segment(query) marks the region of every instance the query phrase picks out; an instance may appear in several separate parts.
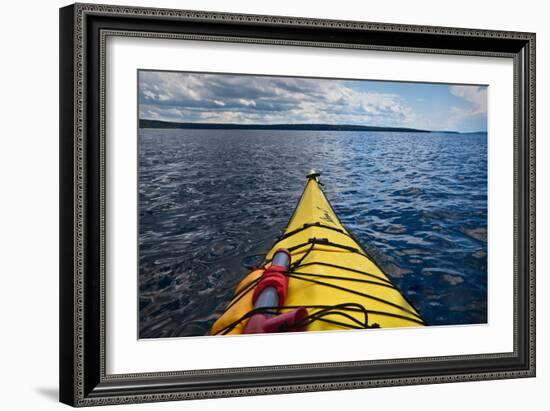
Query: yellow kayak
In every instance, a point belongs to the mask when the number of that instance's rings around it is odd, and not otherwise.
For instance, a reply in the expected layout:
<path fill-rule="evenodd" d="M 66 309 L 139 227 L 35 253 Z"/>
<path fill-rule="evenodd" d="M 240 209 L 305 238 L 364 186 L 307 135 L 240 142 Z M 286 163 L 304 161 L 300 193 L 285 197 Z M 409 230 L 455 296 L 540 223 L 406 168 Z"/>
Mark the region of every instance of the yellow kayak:
<path fill-rule="evenodd" d="M 323 192 L 318 181 L 319 174 L 312 171 L 308 176 L 302 196 L 282 236 L 278 238 L 265 257 L 262 267 L 251 271 L 237 286 L 233 298 L 223 313 L 213 325 L 210 331 L 210 335 L 245 334 L 253 318 L 260 317 L 260 322 L 268 322 L 268 328 L 260 328 L 250 332 L 313 331 L 373 328 L 415 327 L 426 325 L 418 313 L 369 255 L 362 248 L 340 221 Z M 265 282 L 277 289 L 275 296 L 276 306 L 258 308 L 258 291 Z M 271 263 L 274 255 L 280 249 L 290 256 L 289 267 L 282 268 Z"/>

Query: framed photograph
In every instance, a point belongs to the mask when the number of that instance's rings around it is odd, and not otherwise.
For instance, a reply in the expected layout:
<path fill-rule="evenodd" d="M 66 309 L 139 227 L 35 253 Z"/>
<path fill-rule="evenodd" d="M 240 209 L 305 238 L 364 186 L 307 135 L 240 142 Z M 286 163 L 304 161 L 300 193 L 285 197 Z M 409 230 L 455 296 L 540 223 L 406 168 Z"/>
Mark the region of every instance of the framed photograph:
<path fill-rule="evenodd" d="M 535 34 L 529 33 L 82 4 L 60 9 L 60 183 L 61 225 L 60 310 L 60 400 L 66 404 L 81 406 L 528 377 L 535 376 Z"/>

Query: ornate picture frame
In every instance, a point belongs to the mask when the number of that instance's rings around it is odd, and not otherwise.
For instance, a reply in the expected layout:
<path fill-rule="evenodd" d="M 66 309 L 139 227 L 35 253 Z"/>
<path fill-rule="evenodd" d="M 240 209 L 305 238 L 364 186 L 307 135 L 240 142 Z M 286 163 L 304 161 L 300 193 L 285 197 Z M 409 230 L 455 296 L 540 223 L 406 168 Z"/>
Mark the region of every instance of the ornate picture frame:
<path fill-rule="evenodd" d="M 60 235 L 60 401 L 75 406 L 84 406 L 313 391 L 529 377 L 535 376 L 535 34 L 530 33 L 299 18 L 83 4 L 76 4 L 60 9 Z M 513 350 L 508 352 L 396 359 L 357 360 L 348 362 L 334 362 L 195 370 L 191 369 L 124 374 L 108 374 L 106 370 L 106 253 L 105 234 L 108 229 L 105 205 L 106 189 L 106 66 L 106 40 L 109 36 L 206 41 L 381 51 L 504 58 L 513 60 L 514 115 L 513 150 L 514 219 L 510 223 L 514 227 Z"/>

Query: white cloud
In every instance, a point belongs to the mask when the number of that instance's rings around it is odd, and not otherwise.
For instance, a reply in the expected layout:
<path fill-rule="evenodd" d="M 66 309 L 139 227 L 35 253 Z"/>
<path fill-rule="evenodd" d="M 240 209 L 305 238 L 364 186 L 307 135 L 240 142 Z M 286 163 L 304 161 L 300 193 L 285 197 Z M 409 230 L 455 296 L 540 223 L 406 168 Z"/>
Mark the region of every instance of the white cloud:
<path fill-rule="evenodd" d="M 464 115 L 472 115 L 485 114 L 487 111 L 487 87 L 483 86 L 474 86 L 454 85 L 456 86 L 451 86 L 449 90 L 452 94 L 465 100 L 472 106 L 468 109 L 462 110 Z"/>
<path fill-rule="evenodd" d="M 457 102 L 458 104 L 451 106 L 448 110 L 447 118 L 445 120 L 445 128 L 466 131 L 474 131 L 486 129 L 487 125 L 486 121 L 487 117 L 487 87 L 483 86 L 475 86 L 462 85 L 458 86 L 450 86 L 449 91 L 452 95 L 459 97 L 462 101 Z"/>
<path fill-rule="evenodd" d="M 410 125 L 417 119 L 414 110 L 405 103 L 399 95 L 394 94 L 363 91 L 351 88 L 349 82 L 342 80 L 329 80 L 279 77 L 220 75 L 189 73 L 142 71 L 139 78 L 140 94 L 140 108 L 142 113 L 155 113 L 155 118 L 186 122 L 224 122 L 230 120 L 245 123 L 331 123 L 360 124 L 396 126 Z"/>

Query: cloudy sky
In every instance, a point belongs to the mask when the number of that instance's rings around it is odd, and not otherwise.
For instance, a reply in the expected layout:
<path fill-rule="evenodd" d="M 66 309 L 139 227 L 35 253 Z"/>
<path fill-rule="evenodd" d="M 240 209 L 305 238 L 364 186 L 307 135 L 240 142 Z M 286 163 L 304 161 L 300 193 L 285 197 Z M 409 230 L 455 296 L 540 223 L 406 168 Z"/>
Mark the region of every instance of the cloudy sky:
<path fill-rule="evenodd" d="M 483 131 L 487 130 L 487 86 L 477 86 L 356 80 L 345 80 L 218 74 L 209 74 L 177 72 L 140 71 L 138 76 L 139 90 L 139 118 L 182 122 L 268 124 L 295 123 L 347 124 L 379 126 L 399 126 L 434 130 Z"/>

